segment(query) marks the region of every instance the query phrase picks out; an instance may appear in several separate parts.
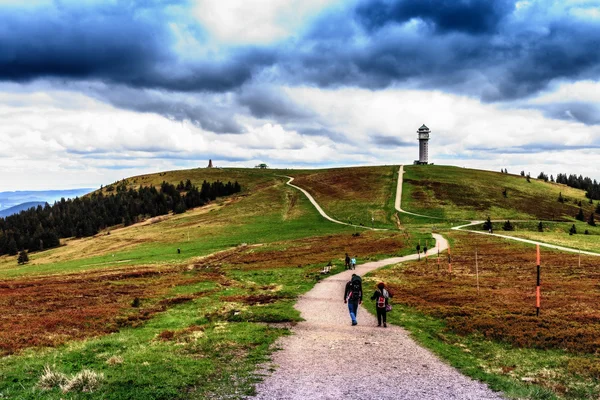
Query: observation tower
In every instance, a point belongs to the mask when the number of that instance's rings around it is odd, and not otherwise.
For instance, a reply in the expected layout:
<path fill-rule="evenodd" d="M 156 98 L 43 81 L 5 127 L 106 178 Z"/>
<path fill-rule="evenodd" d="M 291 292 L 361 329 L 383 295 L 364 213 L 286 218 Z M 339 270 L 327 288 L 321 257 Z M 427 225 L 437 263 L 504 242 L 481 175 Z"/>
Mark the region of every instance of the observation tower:
<path fill-rule="evenodd" d="M 428 165 L 428 143 L 430 132 L 429 128 L 423 124 L 417 131 L 418 135 L 419 145 L 419 160 L 415 160 L 414 163 L 416 165 Z"/>

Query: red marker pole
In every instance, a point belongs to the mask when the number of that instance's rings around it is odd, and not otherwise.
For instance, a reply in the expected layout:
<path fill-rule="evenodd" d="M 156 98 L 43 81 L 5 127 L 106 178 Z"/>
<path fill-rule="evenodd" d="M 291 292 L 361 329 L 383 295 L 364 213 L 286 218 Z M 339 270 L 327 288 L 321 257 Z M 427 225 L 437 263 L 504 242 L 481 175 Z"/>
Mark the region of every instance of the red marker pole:
<path fill-rule="evenodd" d="M 541 301 L 540 294 L 540 250 L 539 245 L 540 244 L 536 245 L 537 263 L 537 275 L 536 296 L 536 316 L 539 316 L 540 310 Z"/>

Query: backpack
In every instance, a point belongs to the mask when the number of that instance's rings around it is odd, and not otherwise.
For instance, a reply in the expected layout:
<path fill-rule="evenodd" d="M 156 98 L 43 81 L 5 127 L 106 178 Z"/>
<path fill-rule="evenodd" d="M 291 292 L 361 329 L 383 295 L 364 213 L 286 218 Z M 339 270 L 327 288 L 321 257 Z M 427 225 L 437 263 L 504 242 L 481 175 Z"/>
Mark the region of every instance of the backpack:
<path fill-rule="evenodd" d="M 361 284 L 359 280 L 352 280 L 351 285 L 350 300 L 356 301 L 360 299 L 361 295 Z"/>
<path fill-rule="evenodd" d="M 386 306 L 386 298 L 383 291 L 381 291 L 379 296 L 377 299 L 377 304 L 376 302 L 377 308 L 385 308 Z"/>

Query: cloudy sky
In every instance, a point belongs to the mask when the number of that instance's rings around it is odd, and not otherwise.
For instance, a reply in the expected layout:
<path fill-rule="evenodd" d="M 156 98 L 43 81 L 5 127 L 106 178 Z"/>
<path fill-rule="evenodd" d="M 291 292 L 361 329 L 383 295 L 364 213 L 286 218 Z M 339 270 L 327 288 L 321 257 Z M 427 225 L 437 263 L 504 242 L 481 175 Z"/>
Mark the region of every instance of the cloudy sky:
<path fill-rule="evenodd" d="M 512 172 L 575 173 L 600 178 L 600 0 L 345 0 L 0 0 L 0 190 L 55 189 L 99 186 L 124 177 L 158 171 L 205 166 L 210 158 L 219 166 L 252 166 L 263 161 L 274 167 L 319 167 L 410 163 L 419 156 L 416 131 L 423 122 L 431 128 L 430 162 Z"/>

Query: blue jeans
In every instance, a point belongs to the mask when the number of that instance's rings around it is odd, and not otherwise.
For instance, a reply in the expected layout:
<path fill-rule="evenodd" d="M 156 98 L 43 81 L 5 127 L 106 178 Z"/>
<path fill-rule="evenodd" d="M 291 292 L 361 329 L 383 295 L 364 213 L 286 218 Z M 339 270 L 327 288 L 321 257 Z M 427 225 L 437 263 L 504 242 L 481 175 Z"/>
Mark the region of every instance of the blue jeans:
<path fill-rule="evenodd" d="M 348 307 L 351 319 L 352 319 L 352 323 L 355 324 L 357 323 L 356 318 L 358 310 L 358 302 L 348 301 Z"/>

